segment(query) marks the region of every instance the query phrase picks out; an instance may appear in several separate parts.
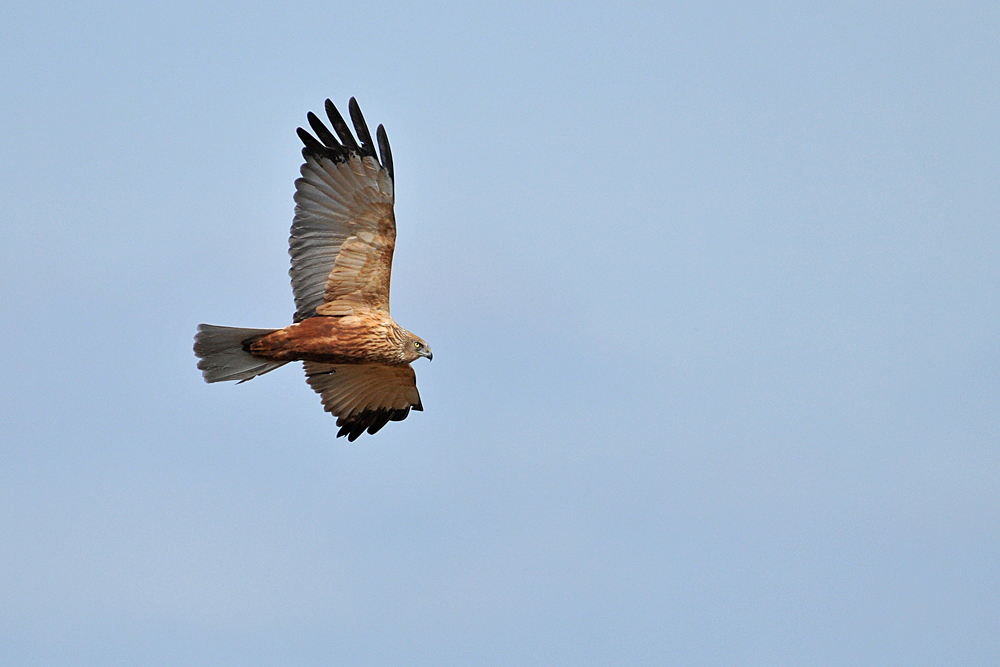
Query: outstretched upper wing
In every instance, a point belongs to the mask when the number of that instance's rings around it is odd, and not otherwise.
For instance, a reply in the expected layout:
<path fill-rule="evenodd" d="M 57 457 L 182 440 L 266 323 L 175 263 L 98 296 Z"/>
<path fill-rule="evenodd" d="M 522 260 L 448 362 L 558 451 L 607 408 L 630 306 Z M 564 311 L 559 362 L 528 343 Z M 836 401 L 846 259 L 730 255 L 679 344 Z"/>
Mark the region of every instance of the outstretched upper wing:
<path fill-rule="evenodd" d="M 380 161 L 367 126 L 355 99 L 351 97 L 349 110 L 360 144 L 356 140 L 342 117 L 330 100 L 326 100 L 326 111 L 337 137 L 311 111 L 307 117 L 316 137 L 299 127 L 298 133 L 304 144 L 301 177 L 296 180 L 295 214 L 290 237 L 291 277 L 296 306 L 295 322 L 319 314 L 352 314 L 357 307 L 388 312 L 391 263 L 395 240 L 395 232 L 392 157 L 384 129 L 380 124 L 377 131 Z"/>
<path fill-rule="evenodd" d="M 337 437 L 347 435 L 349 441 L 353 441 L 366 431 L 373 435 L 389 421 L 401 421 L 407 417 L 411 409 L 422 411 L 422 406 L 416 386 L 415 373 L 410 365 L 391 366 L 376 364 L 328 364 L 306 361 L 304 365 L 308 384 L 320 395 L 325 410 L 338 417 L 337 425 L 341 427 Z"/>

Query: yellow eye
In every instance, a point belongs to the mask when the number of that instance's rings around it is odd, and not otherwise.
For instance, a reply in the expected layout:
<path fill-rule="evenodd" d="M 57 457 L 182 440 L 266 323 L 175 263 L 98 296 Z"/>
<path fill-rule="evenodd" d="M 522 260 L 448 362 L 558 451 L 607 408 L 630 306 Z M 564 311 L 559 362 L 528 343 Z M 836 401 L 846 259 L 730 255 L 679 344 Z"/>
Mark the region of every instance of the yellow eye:
<path fill-rule="evenodd" d="M 421 349 L 422 345 L 420 342 L 414 342 L 413 344 L 416 350 L 417 349 Z"/>

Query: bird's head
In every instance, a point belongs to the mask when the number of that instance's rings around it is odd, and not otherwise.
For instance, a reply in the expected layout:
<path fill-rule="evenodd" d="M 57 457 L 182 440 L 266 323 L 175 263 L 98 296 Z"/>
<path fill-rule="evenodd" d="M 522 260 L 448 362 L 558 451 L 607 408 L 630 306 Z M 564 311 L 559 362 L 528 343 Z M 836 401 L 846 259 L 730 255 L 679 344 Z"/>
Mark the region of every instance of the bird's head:
<path fill-rule="evenodd" d="M 433 355 L 430 348 L 424 340 L 411 334 L 405 339 L 403 353 L 407 362 L 411 362 L 421 357 L 425 357 L 432 361 Z"/>

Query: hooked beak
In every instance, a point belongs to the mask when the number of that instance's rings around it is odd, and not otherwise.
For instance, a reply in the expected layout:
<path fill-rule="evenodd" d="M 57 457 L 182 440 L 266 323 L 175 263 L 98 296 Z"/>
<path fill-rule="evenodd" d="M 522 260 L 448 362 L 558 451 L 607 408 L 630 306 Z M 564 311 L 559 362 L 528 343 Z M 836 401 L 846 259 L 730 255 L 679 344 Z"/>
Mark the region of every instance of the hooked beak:
<path fill-rule="evenodd" d="M 430 361 L 432 361 L 433 357 L 433 353 L 429 350 L 428 350 L 425 356 Z"/>

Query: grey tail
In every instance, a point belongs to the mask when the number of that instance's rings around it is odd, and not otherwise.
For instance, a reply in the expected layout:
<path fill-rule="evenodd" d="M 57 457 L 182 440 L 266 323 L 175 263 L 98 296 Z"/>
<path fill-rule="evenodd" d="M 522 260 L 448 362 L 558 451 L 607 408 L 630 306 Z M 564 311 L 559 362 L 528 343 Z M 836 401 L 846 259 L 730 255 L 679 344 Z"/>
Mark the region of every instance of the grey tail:
<path fill-rule="evenodd" d="M 249 347 L 255 341 L 277 329 L 261 329 L 239 328 L 200 324 L 195 338 L 194 351 L 199 360 L 198 367 L 203 373 L 205 381 L 209 383 L 235 380 L 243 382 L 283 366 L 286 362 L 277 362 L 259 358 L 251 354 Z"/>

